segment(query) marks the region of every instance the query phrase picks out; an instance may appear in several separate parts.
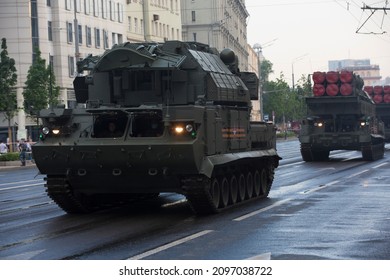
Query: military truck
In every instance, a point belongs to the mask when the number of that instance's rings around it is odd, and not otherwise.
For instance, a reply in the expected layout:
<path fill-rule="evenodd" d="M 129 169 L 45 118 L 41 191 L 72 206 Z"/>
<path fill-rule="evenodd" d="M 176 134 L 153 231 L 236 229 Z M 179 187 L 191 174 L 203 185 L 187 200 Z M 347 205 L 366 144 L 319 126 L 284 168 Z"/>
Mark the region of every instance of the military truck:
<path fill-rule="evenodd" d="M 390 143 L 390 85 L 381 86 L 377 85 L 379 86 L 365 86 L 364 89 L 369 94 L 376 104 L 376 113 L 378 117 L 384 124 L 385 141 Z"/>
<path fill-rule="evenodd" d="M 161 193 L 170 192 L 184 194 L 196 214 L 210 214 L 246 201 L 268 196 L 280 158 L 276 150 L 276 133 L 274 124 L 266 122 L 250 122 L 251 101 L 258 98 L 258 79 L 255 73 L 239 72 L 237 58 L 233 51 L 226 49 L 220 53 L 206 45 L 194 42 L 168 41 L 164 43 L 126 43 L 117 45 L 100 56 L 90 56 L 78 63 L 79 76 L 73 81 L 78 108 L 51 108 L 40 111 L 40 118 L 42 122 L 41 139 L 33 148 L 34 159 L 40 172 L 46 175 L 46 189 L 49 196 L 67 213 L 83 213 L 110 206 L 153 198 Z"/>
<path fill-rule="evenodd" d="M 362 89 L 364 84 L 363 80 L 357 75 L 350 71 L 337 71 L 322 72 L 318 71 L 313 73 L 312 77 L 314 82 L 313 89 L 313 96 L 306 98 L 307 112 L 307 117 L 303 120 L 299 137 L 301 145 L 301 154 L 304 161 L 324 161 L 329 159 L 330 151 L 337 150 L 352 150 L 361 151 L 363 159 L 371 161 L 384 157 L 384 130 L 383 123 L 376 116 L 376 107 L 373 101 L 367 93 Z"/>

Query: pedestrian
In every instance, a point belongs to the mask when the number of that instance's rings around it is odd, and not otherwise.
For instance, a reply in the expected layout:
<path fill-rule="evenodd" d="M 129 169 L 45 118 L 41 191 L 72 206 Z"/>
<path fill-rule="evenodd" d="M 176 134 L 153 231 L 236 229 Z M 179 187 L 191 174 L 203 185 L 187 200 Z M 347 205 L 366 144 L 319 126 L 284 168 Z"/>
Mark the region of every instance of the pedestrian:
<path fill-rule="evenodd" d="M 6 144 L 2 141 L 0 143 L 0 154 L 4 154 L 8 152 L 8 149 Z"/>
<path fill-rule="evenodd" d="M 18 145 L 19 153 L 19 158 L 21 162 L 21 166 L 25 166 L 26 164 L 26 157 L 27 145 L 24 138 L 22 138 L 19 143 Z"/>

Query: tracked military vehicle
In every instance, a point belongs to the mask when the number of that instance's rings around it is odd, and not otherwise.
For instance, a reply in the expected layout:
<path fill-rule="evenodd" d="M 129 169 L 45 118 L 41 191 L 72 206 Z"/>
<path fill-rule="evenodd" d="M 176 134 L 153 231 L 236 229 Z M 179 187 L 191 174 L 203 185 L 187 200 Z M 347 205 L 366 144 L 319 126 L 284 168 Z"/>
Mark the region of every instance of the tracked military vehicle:
<path fill-rule="evenodd" d="M 258 81 L 256 74 L 238 71 L 236 55 L 229 48 L 219 53 L 205 45 L 191 42 L 169 41 L 162 44 L 152 43 L 135 44 L 129 43 L 117 45 L 100 56 L 86 58 L 78 64 L 78 72 L 84 74 L 75 78 L 74 86 L 78 107 L 74 109 L 52 108 L 40 111 L 42 128 L 41 139 L 32 149 L 36 164 L 42 174 L 46 174 L 46 186 L 48 195 L 64 210 L 69 213 L 89 212 L 107 205 L 114 205 L 154 197 L 163 192 L 173 192 L 185 195 L 196 214 L 214 213 L 239 203 L 268 195 L 274 178 L 274 171 L 280 160 L 276 150 L 276 137 L 275 126 L 271 123 L 250 121 L 251 99 L 257 99 Z"/>
<path fill-rule="evenodd" d="M 364 89 L 371 97 L 375 103 L 376 105 L 376 113 L 378 117 L 382 122 L 383 120 L 384 126 L 385 140 L 387 143 L 390 142 L 390 85 L 386 85 L 384 86 L 365 86 Z"/>
<path fill-rule="evenodd" d="M 319 161 L 328 160 L 330 151 L 335 150 L 352 150 L 361 151 L 364 160 L 372 161 L 383 157 L 384 153 L 384 130 L 383 123 L 376 117 L 375 104 L 368 94 L 362 89 L 364 84 L 363 80 L 357 75 L 349 71 L 342 71 L 340 72 L 331 71 L 327 72 L 314 72 L 312 76 L 314 82 L 313 91 L 314 96 L 306 98 L 307 110 L 307 118 L 303 120 L 299 137 L 301 144 L 301 154 L 304 161 Z"/>

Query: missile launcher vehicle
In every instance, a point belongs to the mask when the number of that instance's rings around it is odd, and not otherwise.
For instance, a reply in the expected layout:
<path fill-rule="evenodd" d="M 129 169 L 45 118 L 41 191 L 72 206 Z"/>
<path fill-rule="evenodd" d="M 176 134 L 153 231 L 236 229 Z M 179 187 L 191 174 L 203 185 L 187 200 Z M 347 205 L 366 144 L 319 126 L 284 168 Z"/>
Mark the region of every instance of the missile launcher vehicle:
<path fill-rule="evenodd" d="M 314 72 L 312 77 L 314 82 L 313 89 L 313 97 L 306 97 L 307 111 L 307 118 L 303 120 L 299 137 L 301 144 L 301 154 L 304 161 L 321 161 L 328 160 L 330 151 L 335 150 L 352 150 L 361 151 L 364 160 L 372 161 L 383 157 L 384 153 L 384 129 L 383 122 L 377 118 L 375 104 L 368 94 L 362 89 L 364 84 L 363 80 L 357 75 L 349 71 L 342 71 L 340 72 L 331 71 L 327 72 Z"/>
<path fill-rule="evenodd" d="M 364 89 L 371 97 L 375 103 L 376 105 L 376 113 L 378 118 L 384 123 L 385 140 L 388 144 L 390 141 L 390 85 L 386 85 L 384 86 L 365 86 Z"/>
<path fill-rule="evenodd" d="M 78 63 L 79 76 L 74 79 L 74 89 L 78 105 L 74 109 L 52 108 L 42 110 L 39 115 L 42 123 L 41 139 L 33 148 L 33 155 L 40 173 L 45 174 L 47 194 L 67 213 L 85 213 L 104 207 L 147 199 L 165 192 L 184 194 L 195 214 L 210 214 L 246 201 L 268 196 L 280 158 L 276 150 L 276 132 L 274 124 L 266 122 L 250 122 L 251 101 L 258 98 L 258 79 L 254 73 L 240 72 L 237 66 L 237 59 L 233 51 L 226 49 L 219 54 L 206 45 L 192 42 L 168 41 L 164 43 L 126 43 L 117 45 L 100 56 L 90 56 Z"/>

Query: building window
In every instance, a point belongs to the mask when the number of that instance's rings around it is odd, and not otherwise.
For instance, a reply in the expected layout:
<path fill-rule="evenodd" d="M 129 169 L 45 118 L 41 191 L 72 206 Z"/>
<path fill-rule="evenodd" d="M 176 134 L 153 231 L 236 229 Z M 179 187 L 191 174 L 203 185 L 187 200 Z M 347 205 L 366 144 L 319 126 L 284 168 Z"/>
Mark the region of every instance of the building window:
<path fill-rule="evenodd" d="M 121 44 L 123 43 L 123 35 L 122 34 L 118 34 L 118 43 Z"/>
<path fill-rule="evenodd" d="M 112 43 L 113 45 L 117 44 L 117 34 L 116 33 L 112 33 Z"/>
<path fill-rule="evenodd" d="M 106 19 L 107 17 L 107 0 L 101 0 L 102 17 L 102 18 Z"/>
<path fill-rule="evenodd" d="M 48 39 L 49 41 L 53 41 L 52 34 L 52 22 L 50 21 L 48 21 Z"/>
<path fill-rule="evenodd" d="M 104 30 L 103 31 L 103 37 L 104 49 L 108 49 L 109 48 L 108 35 L 108 31 Z"/>
<path fill-rule="evenodd" d="M 134 25 L 135 33 L 138 33 L 138 20 L 136 17 L 134 20 Z"/>
<path fill-rule="evenodd" d="M 46 0 L 46 5 L 49 7 L 51 7 L 51 0 Z"/>
<path fill-rule="evenodd" d="M 197 40 L 197 33 L 193 33 L 193 41 L 196 42 Z"/>
<path fill-rule="evenodd" d="M 143 34 L 144 34 L 144 22 L 142 18 L 140 21 L 140 33 Z"/>
<path fill-rule="evenodd" d="M 86 44 L 87 46 L 91 46 L 92 44 L 92 40 L 91 27 L 86 26 Z"/>
<path fill-rule="evenodd" d="M 65 6 L 66 10 L 71 10 L 72 6 L 72 1 L 74 0 L 65 0 Z"/>
<path fill-rule="evenodd" d="M 69 77 L 73 77 L 75 73 L 75 61 L 74 57 L 70 56 L 68 56 L 68 65 Z"/>
<path fill-rule="evenodd" d="M 128 31 L 131 32 L 132 30 L 132 19 L 129 15 L 128 20 Z"/>
<path fill-rule="evenodd" d="M 73 26 L 71 22 L 67 22 L 67 41 L 68 43 L 72 43 L 73 41 Z"/>
<path fill-rule="evenodd" d="M 93 15 L 96 17 L 98 17 L 99 13 L 99 5 L 98 1 L 101 1 L 99 0 L 93 0 Z"/>
<path fill-rule="evenodd" d="M 196 20 L 196 12 L 194 11 L 191 12 L 192 18 L 192 22 L 195 22 Z"/>
<path fill-rule="evenodd" d="M 95 37 L 95 46 L 96 48 L 100 48 L 100 30 L 99 28 L 95 28 L 94 31 L 95 35 L 94 33 Z"/>
<path fill-rule="evenodd" d="M 118 5 L 117 9 L 118 15 L 118 21 L 121 23 L 123 23 L 123 5 L 119 3 L 116 5 Z"/>
<path fill-rule="evenodd" d="M 81 8 L 82 4 L 81 1 L 83 0 L 76 0 L 76 12 L 81 12 Z"/>
<path fill-rule="evenodd" d="M 83 40 L 82 31 L 82 25 L 78 25 L 78 41 L 79 45 L 81 45 Z"/>
<path fill-rule="evenodd" d="M 85 14 L 88 15 L 90 14 L 90 0 L 84 0 L 84 6 Z"/>

